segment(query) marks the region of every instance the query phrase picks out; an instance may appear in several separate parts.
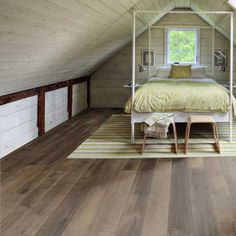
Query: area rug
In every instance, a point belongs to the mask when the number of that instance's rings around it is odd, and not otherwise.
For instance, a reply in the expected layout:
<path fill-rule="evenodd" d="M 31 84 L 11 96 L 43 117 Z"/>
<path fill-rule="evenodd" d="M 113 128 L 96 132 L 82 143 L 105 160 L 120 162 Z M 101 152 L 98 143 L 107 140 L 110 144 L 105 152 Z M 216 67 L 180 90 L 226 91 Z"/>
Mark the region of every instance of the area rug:
<path fill-rule="evenodd" d="M 190 136 L 189 149 L 187 156 L 184 152 L 184 144 L 185 124 L 177 124 L 178 143 L 179 153 L 175 154 L 171 127 L 167 140 L 149 139 L 146 146 L 143 154 L 141 154 L 141 150 L 143 139 L 143 135 L 138 124 L 136 127 L 136 144 L 130 144 L 130 115 L 117 114 L 112 116 L 73 152 L 68 158 L 81 159 L 108 159 L 131 158 L 175 158 L 198 157 L 236 157 L 236 125 L 234 121 L 233 130 L 233 143 L 228 143 L 228 133 L 229 127 L 227 123 L 222 123 L 218 124 L 218 128 L 220 137 L 220 142 L 221 152 L 219 155 L 215 150 L 215 146 L 211 144 L 214 141 L 212 131 L 209 125 L 205 124 L 197 124 L 193 125 Z"/>

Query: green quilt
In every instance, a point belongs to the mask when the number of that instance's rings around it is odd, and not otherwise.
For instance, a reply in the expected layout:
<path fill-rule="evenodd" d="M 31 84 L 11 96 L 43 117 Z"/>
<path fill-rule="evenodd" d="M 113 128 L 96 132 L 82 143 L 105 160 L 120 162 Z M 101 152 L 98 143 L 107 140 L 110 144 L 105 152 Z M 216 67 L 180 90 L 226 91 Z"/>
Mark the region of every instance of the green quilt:
<path fill-rule="evenodd" d="M 154 80 L 146 83 L 136 91 L 135 95 L 134 110 L 138 112 L 173 112 L 177 111 L 182 112 L 216 112 L 224 113 L 229 110 L 229 92 L 226 88 L 219 84 L 215 82 L 197 82 L 193 81 L 159 80 Z M 129 113 L 131 109 L 131 99 L 129 99 L 125 107 L 125 111 Z M 233 102 L 234 114 L 236 117 L 236 101 L 233 97 Z"/>

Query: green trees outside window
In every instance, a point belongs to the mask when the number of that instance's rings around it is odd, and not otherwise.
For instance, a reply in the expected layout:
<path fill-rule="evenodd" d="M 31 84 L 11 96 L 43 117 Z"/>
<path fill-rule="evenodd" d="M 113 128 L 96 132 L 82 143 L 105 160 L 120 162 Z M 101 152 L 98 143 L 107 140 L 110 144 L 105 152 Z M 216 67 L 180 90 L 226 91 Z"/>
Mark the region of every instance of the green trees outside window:
<path fill-rule="evenodd" d="M 168 32 L 168 48 L 167 53 L 168 59 L 168 63 L 176 63 L 174 62 L 183 63 L 190 63 L 192 64 L 197 63 L 197 55 L 198 47 L 197 43 L 198 39 L 198 31 L 194 29 L 169 29 Z"/>

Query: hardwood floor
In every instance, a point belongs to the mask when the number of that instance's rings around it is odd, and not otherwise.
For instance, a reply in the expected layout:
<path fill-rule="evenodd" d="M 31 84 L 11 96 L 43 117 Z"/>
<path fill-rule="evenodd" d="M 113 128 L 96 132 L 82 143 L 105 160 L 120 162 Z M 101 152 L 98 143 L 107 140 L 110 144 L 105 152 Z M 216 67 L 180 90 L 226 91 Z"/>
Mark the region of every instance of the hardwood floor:
<path fill-rule="evenodd" d="M 134 235 L 132 236 L 191 235 L 201 236 L 206 235 L 218 236 L 225 235 L 236 235 L 236 158 L 209 158 L 175 159 L 105 160 L 69 160 L 65 158 L 116 110 L 91 110 L 75 117 L 5 158 L 1 160 L 1 236 L 16 236 L 21 235 L 34 236 L 110 236 L 114 235 L 119 236 Z"/>

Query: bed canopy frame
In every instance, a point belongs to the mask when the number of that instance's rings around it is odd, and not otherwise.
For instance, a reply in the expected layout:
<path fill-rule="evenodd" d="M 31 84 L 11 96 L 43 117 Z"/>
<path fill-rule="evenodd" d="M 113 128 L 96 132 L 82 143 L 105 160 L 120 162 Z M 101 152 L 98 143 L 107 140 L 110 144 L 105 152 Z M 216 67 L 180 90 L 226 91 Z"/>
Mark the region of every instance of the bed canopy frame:
<path fill-rule="evenodd" d="M 229 95 L 230 99 L 230 103 L 229 112 L 221 114 L 222 113 L 203 113 L 206 114 L 212 115 L 216 122 L 229 122 L 229 141 L 232 142 L 233 140 L 233 107 L 232 109 L 233 101 L 233 48 L 234 44 L 233 39 L 233 11 L 188 11 L 190 10 L 184 11 L 172 11 L 174 10 L 167 12 L 167 14 L 209 14 L 230 15 L 230 61 L 229 68 L 230 66 L 229 87 L 230 94 Z M 134 108 L 135 92 L 136 68 L 136 20 L 137 14 L 157 14 L 161 11 L 153 10 L 133 10 L 133 23 L 132 46 L 132 92 L 131 99 L 132 103 L 131 108 L 131 143 L 135 143 L 135 123 L 141 123 L 152 113 L 141 113 L 135 112 Z M 151 28 L 164 28 L 173 26 L 174 25 L 166 26 L 152 26 L 152 23 L 148 23 L 148 50 L 149 54 L 148 67 L 148 76 L 150 76 L 150 60 L 151 38 Z M 197 28 L 212 28 L 212 69 L 211 73 L 214 77 L 214 62 L 215 40 L 215 26 L 197 26 Z M 187 122 L 187 117 L 191 114 L 197 114 L 195 113 L 174 112 L 174 117 L 176 122 Z M 188 27 L 192 27 L 189 24 Z"/>

